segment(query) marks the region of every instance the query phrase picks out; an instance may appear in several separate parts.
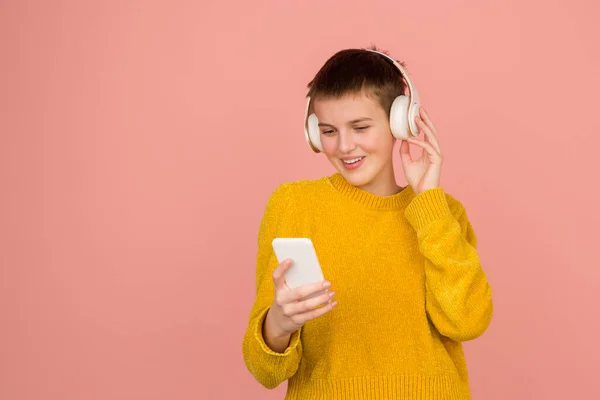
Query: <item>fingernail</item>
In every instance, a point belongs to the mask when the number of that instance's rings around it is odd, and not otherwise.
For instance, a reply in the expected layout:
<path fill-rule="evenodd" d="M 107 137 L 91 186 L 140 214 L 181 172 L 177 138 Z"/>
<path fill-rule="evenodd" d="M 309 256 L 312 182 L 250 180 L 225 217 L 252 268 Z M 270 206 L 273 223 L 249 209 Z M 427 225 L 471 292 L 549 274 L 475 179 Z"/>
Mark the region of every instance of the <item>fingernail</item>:
<path fill-rule="evenodd" d="M 323 287 L 327 288 L 331 286 L 331 283 L 328 281 L 326 281 L 323 283 Z"/>
<path fill-rule="evenodd" d="M 329 293 L 329 297 L 333 297 L 335 294 L 336 293 L 332 291 Z"/>

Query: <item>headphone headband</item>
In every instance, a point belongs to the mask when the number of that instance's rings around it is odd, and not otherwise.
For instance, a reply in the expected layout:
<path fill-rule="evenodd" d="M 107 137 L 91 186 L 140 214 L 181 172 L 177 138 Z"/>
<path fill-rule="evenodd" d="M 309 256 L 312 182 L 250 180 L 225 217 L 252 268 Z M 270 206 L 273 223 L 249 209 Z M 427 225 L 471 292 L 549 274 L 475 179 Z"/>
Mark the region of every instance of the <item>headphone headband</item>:
<path fill-rule="evenodd" d="M 409 91 L 409 100 L 410 100 L 409 104 L 420 103 L 420 100 L 418 94 L 407 73 L 400 63 L 388 55 L 375 50 L 367 49 L 367 50 L 381 55 L 398 69 L 407 84 Z"/>

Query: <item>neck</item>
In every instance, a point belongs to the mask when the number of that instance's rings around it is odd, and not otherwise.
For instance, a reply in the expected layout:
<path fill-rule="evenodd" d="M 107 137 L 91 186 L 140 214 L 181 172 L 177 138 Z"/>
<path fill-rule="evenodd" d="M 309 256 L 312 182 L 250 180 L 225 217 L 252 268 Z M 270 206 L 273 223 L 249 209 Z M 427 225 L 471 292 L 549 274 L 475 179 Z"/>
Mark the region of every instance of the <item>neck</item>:
<path fill-rule="evenodd" d="M 387 196 L 394 195 L 402 191 L 403 187 L 399 186 L 396 182 L 393 166 L 383 171 L 369 183 L 361 186 L 356 186 L 360 189 L 375 195 L 380 196 Z"/>

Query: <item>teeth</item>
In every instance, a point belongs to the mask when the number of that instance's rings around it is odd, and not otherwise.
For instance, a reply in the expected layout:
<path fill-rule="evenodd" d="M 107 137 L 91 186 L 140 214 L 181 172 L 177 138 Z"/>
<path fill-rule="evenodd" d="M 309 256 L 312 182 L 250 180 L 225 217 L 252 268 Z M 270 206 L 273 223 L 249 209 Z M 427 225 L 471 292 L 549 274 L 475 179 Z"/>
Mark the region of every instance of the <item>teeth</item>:
<path fill-rule="evenodd" d="M 341 160 L 345 163 L 348 164 L 352 164 L 357 162 L 361 160 L 364 157 L 360 157 L 355 159 L 349 160 Z"/>

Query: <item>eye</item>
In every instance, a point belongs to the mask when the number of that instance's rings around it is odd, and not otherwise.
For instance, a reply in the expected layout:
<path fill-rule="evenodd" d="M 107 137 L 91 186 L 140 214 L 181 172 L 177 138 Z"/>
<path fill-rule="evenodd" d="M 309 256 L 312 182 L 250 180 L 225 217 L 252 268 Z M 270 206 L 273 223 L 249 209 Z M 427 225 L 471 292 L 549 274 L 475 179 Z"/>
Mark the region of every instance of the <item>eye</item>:
<path fill-rule="evenodd" d="M 359 131 L 363 131 L 369 128 L 369 126 L 362 126 L 360 127 L 356 127 L 355 129 Z"/>
<path fill-rule="evenodd" d="M 327 131 L 322 131 L 322 134 L 326 134 L 325 135 L 333 133 L 333 130 L 325 130 Z"/>

